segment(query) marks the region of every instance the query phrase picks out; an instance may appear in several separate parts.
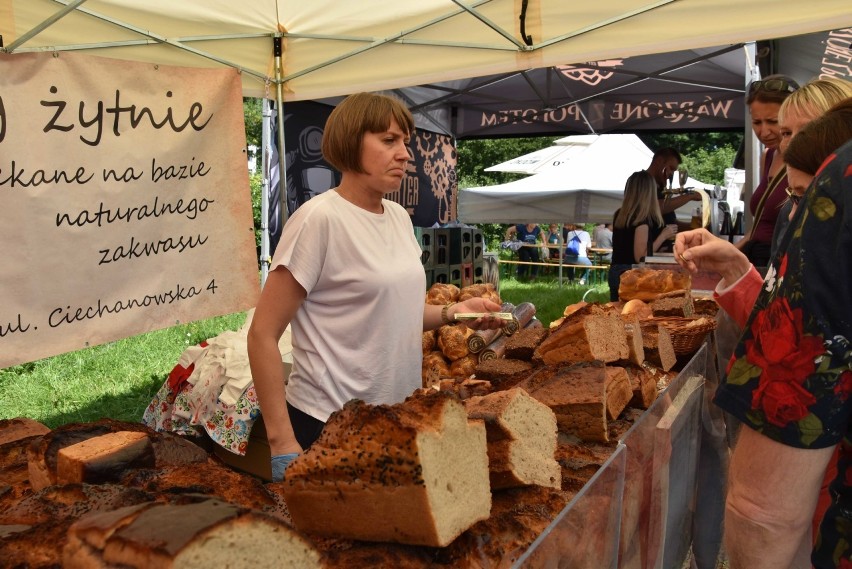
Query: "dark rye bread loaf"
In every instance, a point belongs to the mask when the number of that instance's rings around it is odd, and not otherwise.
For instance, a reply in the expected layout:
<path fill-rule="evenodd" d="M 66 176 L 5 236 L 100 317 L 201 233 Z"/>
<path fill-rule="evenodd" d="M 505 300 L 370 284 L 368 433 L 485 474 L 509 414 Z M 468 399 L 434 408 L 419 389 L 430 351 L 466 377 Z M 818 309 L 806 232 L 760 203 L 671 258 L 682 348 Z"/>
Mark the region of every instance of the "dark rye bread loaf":
<path fill-rule="evenodd" d="M 475 369 L 475 374 L 477 379 L 489 381 L 492 385 L 503 388 L 510 385 L 511 381 L 517 377 L 525 377 L 533 367 L 531 363 L 524 361 L 505 358 L 496 358 L 479 362 Z"/>
<path fill-rule="evenodd" d="M 96 422 L 86 423 L 71 423 L 54 429 L 31 444 L 28 450 L 28 469 L 30 483 L 35 491 L 58 483 L 57 468 L 59 451 L 87 440 L 120 431 L 143 433 L 149 439 L 153 456 L 150 465 L 158 467 L 169 465 L 201 463 L 208 461 L 208 454 L 195 444 L 170 433 L 155 432 L 143 424 L 103 419 Z M 115 472 L 109 475 L 113 480 L 120 476 L 121 467 L 114 465 L 110 468 Z M 134 464 L 129 464 L 128 469 L 132 468 Z"/>
<path fill-rule="evenodd" d="M 595 305 L 586 305 L 566 316 L 563 322 L 544 339 L 535 350 L 533 360 L 540 364 L 574 363 L 595 361 L 612 362 L 629 358 L 629 349 L 624 325 L 618 314 Z"/>
<path fill-rule="evenodd" d="M 605 442 L 609 441 L 608 430 L 608 420 L 620 413 L 632 396 L 629 380 L 622 367 L 609 369 L 599 361 L 568 366 L 543 368 L 518 385 L 533 397 L 551 408 L 556 415 L 559 431 L 573 435 L 584 441 Z"/>
<path fill-rule="evenodd" d="M 441 547 L 446 546 L 477 521 L 488 518 L 491 504 L 485 427 L 481 421 L 470 421 L 462 403 L 451 393 L 437 391 L 412 397 L 400 404 L 374 406 L 352 400 L 331 416 L 318 440 L 289 466 L 282 489 L 294 526 L 305 533 L 370 541 L 384 541 Z"/>
<path fill-rule="evenodd" d="M 548 330 L 542 327 L 527 327 L 522 329 L 507 339 L 504 349 L 504 357 L 513 359 L 529 361 L 532 359 L 535 350 L 548 334 Z"/>
<path fill-rule="evenodd" d="M 486 428 L 490 476 L 492 490 L 533 485 L 560 488 L 560 468 L 554 458 L 557 436 L 556 418 L 550 408 L 534 399 L 521 389 L 516 388 L 497 392 L 481 397 L 474 397 L 463 402 L 470 418 L 484 420 Z"/>
<path fill-rule="evenodd" d="M 205 499 L 200 502 L 176 504 L 150 502 L 85 516 L 70 526 L 62 557 L 65 569 L 105 569 L 119 567 L 130 569 L 164 568 L 199 569 L 221 566 L 266 568 L 281 567 L 312 568 L 321 567 L 321 556 L 310 542 L 279 519 L 215 499 Z"/>

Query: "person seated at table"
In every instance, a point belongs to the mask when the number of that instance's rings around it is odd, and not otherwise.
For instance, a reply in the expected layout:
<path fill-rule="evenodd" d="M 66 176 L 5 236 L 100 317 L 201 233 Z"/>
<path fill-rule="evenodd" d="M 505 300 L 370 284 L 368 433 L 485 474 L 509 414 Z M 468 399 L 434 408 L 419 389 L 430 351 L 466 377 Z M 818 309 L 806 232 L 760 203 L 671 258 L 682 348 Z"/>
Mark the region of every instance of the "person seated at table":
<path fill-rule="evenodd" d="M 591 245 L 591 237 L 588 232 L 584 230 L 582 225 L 572 224 L 566 224 L 565 251 L 564 259 L 566 264 L 573 265 L 582 265 L 591 266 L 592 264 L 588 256 L 587 250 Z M 589 277 L 590 270 L 585 268 L 579 280 L 579 285 L 585 285 Z M 569 280 L 574 281 L 575 271 L 573 266 L 568 269 L 568 276 Z"/>
<path fill-rule="evenodd" d="M 544 242 L 541 228 L 535 223 L 512 225 L 507 230 L 505 236 L 507 241 L 515 238 L 525 244 L 517 250 L 518 260 L 524 263 L 539 263 L 541 260 L 539 254 L 539 248 Z M 529 272 L 531 280 L 535 280 L 538 274 L 538 269 L 537 265 L 518 264 L 517 275 L 519 280 L 525 278 Z"/>
<path fill-rule="evenodd" d="M 549 226 L 548 234 L 546 240 L 549 253 L 548 257 L 552 260 L 558 261 L 560 257 L 560 249 L 559 245 L 560 241 L 560 237 L 559 224 L 552 223 Z M 563 242 L 565 232 L 563 230 Z"/>
<path fill-rule="evenodd" d="M 610 251 L 600 256 L 600 260 L 604 262 L 611 262 L 612 256 L 612 239 L 613 235 L 612 228 L 612 224 L 608 223 L 609 224 L 600 224 L 595 227 L 593 234 L 593 248 L 600 249 L 609 249 Z"/>

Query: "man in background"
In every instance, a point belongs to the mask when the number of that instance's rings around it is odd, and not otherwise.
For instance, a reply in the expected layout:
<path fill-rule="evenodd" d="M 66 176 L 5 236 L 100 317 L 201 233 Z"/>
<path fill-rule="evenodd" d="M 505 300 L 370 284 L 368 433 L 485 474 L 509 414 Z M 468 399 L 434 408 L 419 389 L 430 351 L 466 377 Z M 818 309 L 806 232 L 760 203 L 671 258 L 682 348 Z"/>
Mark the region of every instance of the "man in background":
<path fill-rule="evenodd" d="M 682 157 L 676 149 L 669 147 L 665 147 L 656 151 L 649 166 L 646 170 L 657 181 L 657 195 L 661 212 L 663 216 L 664 225 L 679 225 L 678 230 L 687 230 L 692 229 L 688 223 L 678 224 L 676 210 L 691 201 L 701 201 L 701 195 L 697 192 L 693 192 L 677 195 L 666 193 L 666 189 L 674 174 L 678 169 L 682 161 Z M 665 242 L 660 250 L 671 251 L 672 242 Z"/>

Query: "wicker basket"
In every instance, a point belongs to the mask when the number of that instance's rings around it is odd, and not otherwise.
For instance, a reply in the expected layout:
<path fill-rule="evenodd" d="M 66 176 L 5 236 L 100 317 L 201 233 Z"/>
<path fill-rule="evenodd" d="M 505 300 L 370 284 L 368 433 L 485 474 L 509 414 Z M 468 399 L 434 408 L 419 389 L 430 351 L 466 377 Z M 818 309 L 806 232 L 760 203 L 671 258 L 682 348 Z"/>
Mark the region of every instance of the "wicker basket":
<path fill-rule="evenodd" d="M 704 323 L 688 326 L 691 322 L 700 320 L 700 317 L 655 317 L 641 321 L 641 326 L 662 325 L 670 332 L 675 353 L 680 356 L 693 354 L 701 347 L 708 333 L 718 327 L 715 318 L 703 317 Z"/>

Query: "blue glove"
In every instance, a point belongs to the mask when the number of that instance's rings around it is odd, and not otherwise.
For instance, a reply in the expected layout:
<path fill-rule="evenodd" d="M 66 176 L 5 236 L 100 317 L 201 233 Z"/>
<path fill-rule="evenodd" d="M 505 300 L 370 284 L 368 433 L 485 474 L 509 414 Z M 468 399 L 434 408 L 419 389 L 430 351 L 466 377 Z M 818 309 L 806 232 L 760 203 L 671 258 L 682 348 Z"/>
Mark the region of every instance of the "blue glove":
<path fill-rule="evenodd" d="M 292 453 L 288 454 L 278 455 L 271 457 L 272 482 L 280 482 L 284 480 L 285 471 L 292 461 L 299 456 L 299 453 Z"/>

